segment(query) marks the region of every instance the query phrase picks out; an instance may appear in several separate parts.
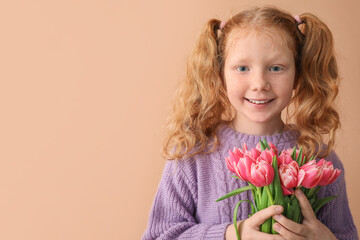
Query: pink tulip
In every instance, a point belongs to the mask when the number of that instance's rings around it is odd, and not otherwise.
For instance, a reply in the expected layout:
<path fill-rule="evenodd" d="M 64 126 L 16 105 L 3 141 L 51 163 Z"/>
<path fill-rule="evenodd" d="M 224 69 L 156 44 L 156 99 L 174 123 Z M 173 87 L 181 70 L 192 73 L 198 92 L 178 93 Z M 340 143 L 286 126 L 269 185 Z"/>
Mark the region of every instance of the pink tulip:
<path fill-rule="evenodd" d="M 227 157 L 225 158 L 228 169 L 232 172 L 235 173 L 235 168 L 239 160 L 240 156 L 239 156 L 234 152 L 236 152 L 236 148 L 234 148 L 233 153 L 230 149 L 229 152 L 229 157 Z"/>
<path fill-rule="evenodd" d="M 256 148 L 257 150 L 261 152 L 261 144 L 260 143 L 261 142 L 257 143 Z"/>
<path fill-rule="evenodd" d="M 318 185 L 323 175 L 323 172 L 321 167 L 316 165 L 316 160 L 313 160 L 309 162 L 300 167 L 305 173 L 305 175 L 302 182 L 300 184 L 306 188 L 313 188 Z"/>
<path fill-rule="evenodd" d="M 270 142 L 268 143 L 269 145 L 271 150 L 273 150 L 276 156 L 278 155 L 278 151 L 275 145 Z"/>
<path fill-rule="evenodd" d="M 318 185 L 323 186 L 333 183 L 340 174 L 341 172 L 342 171 L 338 169 L 334 169 L 332 162 L 327 162 L 326 160 L 322 159 L 315 165 L 320 166 L 323 172 L 323 175 L 321 179 L 318 184 Z"/>
<path fill-rule="evenodd" d="M 260 157 L 261 153 L 261 151 L 260 151 L 255 148 L 254 148 L 249 151 L 247 151 L 246 155 L 248 155 L 252 157 L 252 158 L 256 160 Z"/>
<path fill-rule="evenodd" d="M 262 187 L 271 184 L 274 178 L 274 170 L 272 166 L 267 162 L 263 160 L 261 160 L 254 163 L 253 164 L 252 162 L 250 175 L 248 176 L 251 183 L 257 187 Z"/>
<path fill-rule="evenodd" d="M 233 151 L 229 150 L 229 157 L 227 157 L 225 158 L 226 162 L 228 168 L 231 172 L 236 173 L 235 170 L 235 168 L 238 163 L 239 159 L 244 157 L 244 153 L 248 152 L 247 151 L 247 147 L 245 143 L 243 144 L 243 148 L 242 150 L 234 147 L 234 149 Z"/>
<path fill-rule="evenodd" d="M 244 153 L 248 152 L 247 144 L 244 142 L 242 148 L 242 152 Z"/>
<path fill-rule="evenodd" d="M 289 164 L 285 163 L 282 163 L 279 167 L 279 172 L 280 180 L 282 187 L 284 196 L 285 195 L 289 195 L 294 193 L 294 192 L 293 188 L 298 187 L 303 180 L 305 176 L 305 173 L 303 169 L 299 169 L 298 163 L 297 162 L 292 160 Z"/>
<path fill-rule="evenodd" d="M 278 151 L 276 147 L 273 143 L 269 142 L 268 143 L 268 144 L 270 148 L 270 150 L 272 150 L 276 156 L 278 155 Z M 261 146 L 260 142 L 256 145 L 256 149 L 261 152 Z"/>
<path fill-rule="evenodd" d="M 251 169 L 252 165 L 256 163 L 256 162 L 252 157 L 248 155 L 244 155 L 244 157 L 239 159 L 239 160 L 236 166 L 235 167 L 235 172 L 237 176 L 241 179 L 245 181 L 249 181 L 249 176 L 251 173 Z"/>
<path fill-rule="evenodd" d="M 226 160 L 227 167 L 231 172 L 235 173 L 235 169 L 234 166 L 236 166 L 236 162 L 237 164 L 236 160 L 232 160 L 231 158 L 225 157 L 225 162 Z"/>
<path fill-rule="evenodd" d="M 289 164 L 294 161 L 291 157 L 291 152 L 289 155 L 289 152 L 284 150 L 283 150 L 278 158 L 278 166 L 282 165 L 283 164 Z"/>
<path fill-rule="evenodd" d="M 271 165 L 273 160 L 273 156 L 276 156 L 274 151 L 272 150 L 264 149 L 266 150 L 262 151 L 259 157 L 259 161 L 260 159 L 265 161 L 269 163 Z"/>

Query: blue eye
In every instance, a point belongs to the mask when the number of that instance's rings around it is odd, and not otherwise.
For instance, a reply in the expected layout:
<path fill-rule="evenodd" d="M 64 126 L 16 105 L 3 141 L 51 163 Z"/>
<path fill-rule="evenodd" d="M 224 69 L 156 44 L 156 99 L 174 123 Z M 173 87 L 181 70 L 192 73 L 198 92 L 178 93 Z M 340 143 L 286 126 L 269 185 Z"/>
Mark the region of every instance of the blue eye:
<path fill-rule="evenodd" d="M 273 66 L 272 68 L 271 66 L 269 70 L 271 71 L 278 72 L 282 70 L 283 70 L 283 68 L 279 66 Z"/>
<path fill-rule="evenodd" d="M 237 67 L 236 70 L 240 72 L 249 71 L 249 68 L 246 66 L 239 66 L 241 67 Z"/>

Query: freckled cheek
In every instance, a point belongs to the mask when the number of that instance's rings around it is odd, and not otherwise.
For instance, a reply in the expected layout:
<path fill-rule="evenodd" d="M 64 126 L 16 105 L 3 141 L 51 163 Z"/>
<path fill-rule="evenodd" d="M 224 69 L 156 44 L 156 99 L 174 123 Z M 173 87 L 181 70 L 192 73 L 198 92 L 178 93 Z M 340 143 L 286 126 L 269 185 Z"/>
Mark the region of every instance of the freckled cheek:
<path fill-rule="evenodd" d="M 286 103 L 288 104 L 292 98 L 293 93 L 292 88 L 290 89 L 284 89 L 284 90 L 281 94 L 281 95 L 284 100 L 284 102 L 288 102 Z"/>
<path fill-rule="evenodd" d="M 229 93 L 227 94 L 233 97 L 237 97 L 236 98 L 243 96 L 245 92 L 244 91 L 244 87 L 236 83 L 232 83 L 231 85 L 231 82 L 228 86 L 227 92 Z"/>
<path fill-rule="evenodd" d="M 227 80 L 226 85 L 228 96 L 234 96 L 238 95 L 240 91 L 240 87 L 236 82 L 232 81 L 228 81 Z"/>
<path fill-rule="evenodd" d="M 284 96 L 291 95 L 293 91 L 293 84 L 291 82 L 287 81 L 280 81 L 276 82 L 273 82 L 272 85 L 273 90 L 278 92 L 280 94 Z"/>
<path fill-rule="evenodd" d="M 228 91 L 228 97 L 231 102 L 234 102 L 238 100 L 239 98 L 238 94 L 236 92 Z"/>
<path fill-rule="evenodd" d="M 243 100 L 244 95 L 237 91 L 233 91 L 229 90 L 228 93 L 228 98 L 230 102 L 234 105 L 234 104 L 236 105 L 242 102 Z"/>

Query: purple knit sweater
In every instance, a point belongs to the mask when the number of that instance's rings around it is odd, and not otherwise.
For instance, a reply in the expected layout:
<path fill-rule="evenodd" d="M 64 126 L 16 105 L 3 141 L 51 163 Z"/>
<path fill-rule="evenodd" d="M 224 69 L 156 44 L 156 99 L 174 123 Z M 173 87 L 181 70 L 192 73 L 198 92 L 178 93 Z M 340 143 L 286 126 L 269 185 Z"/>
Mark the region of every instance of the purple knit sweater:
<path fill-rule="evenodd" d="M 143 236 L 142 240 L 155 239 L 224 239 L 225 231 L 228 225 L 232 224 L 232 216 L 235 205 L 242 199 L 248 199 L 253 200 L 251 190 L 216 203 L 215 200 L 235 189 L 245 186 L 246 182 L 229 176 L 233 174 L 227 169 L 225 159 L 228 154 L 228 150 L 234 147 L 241 147 L 243 142 L 247 144 L 249 149 L 254 148 L 261 138 L 265 138 L 269 142 L 275 143 L 279 140 L 280 134 L 269 136 L 260 136 L 246 135 L 238 132 L 236 137 L 233 129 L 225 125 L 219 129 L 218 134 L 220 145 L 212 154 L 199 154 L 193 157 L 179 161 L 167 161 L 152 207 L 147 228 Z M 337 198 L 326 204 L 318 213 L 318 219 L 323 223 L 335 234 L 338 239 L 358 239 L 357 231 L 348 205 L 343 166 L 336 154 L 333 152 L 325 159 L 333 162 L 334 167 L 341 169 L 342 173 L 335 182 L 320 189 L 318 197 L 333 196 L 337 195 Z M 296 146 L 297 134 L 293 129 L 284 132 L 277 146 L 279 151 Z M 243 202 L 239 209 L 238 220 L 246 219 L 251 212 L 250 204 Z"/>

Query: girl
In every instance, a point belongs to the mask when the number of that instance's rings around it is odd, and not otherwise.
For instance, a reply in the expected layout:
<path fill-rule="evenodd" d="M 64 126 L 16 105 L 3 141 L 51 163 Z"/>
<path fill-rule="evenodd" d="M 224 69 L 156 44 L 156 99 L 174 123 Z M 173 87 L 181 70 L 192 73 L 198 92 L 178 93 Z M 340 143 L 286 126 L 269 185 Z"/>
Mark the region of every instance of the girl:
<path fill-rule="evenodd" d="M 214 201 L 232 190 L 245 186 L 246 182 L 231 178 L 224 159 L 228 154 L 228 150 L 246 143 L 249 149 L 255 147 L 261 138 L 274 143 L 279 151 L 301 145 L 308 156 L 315 154 L 332 162 L 342 173 L 334 183 L 321 188 L 318 194 L 320 198 L 337 195 L 337 198 L 325 205 L 315 216 L 308 201 L 299 189 L 296 193 L 304 218 L 302 225 L 281 216 L 282 206 L 272 206 L 260 211 L 248 218 L 251 208 L 245 204 L 240 205 L 238 228 L 241 234 L 241 239 L 357 239 L 357 233 L 348 204 L 343 167 L 338 157 L 334 152 L 335 132 L 340 125 L 338 113 L 332 106 L 338 91 L 338 72 L 333 50 L 333 41 L 331 33 L 325 24 L 315 16 L 307 13 L 294 17 L 288 13 L 272 7 L 250 9 L 235 15 L 225 23 L 215 19 L 208 22 L 188 63 L 187 75 L 174 104 L 174 111 L 168 122 L 168 135 L 165 142 L 163 152 L 164 157 L 170 160 L 166 164 L 160 184 L 150 213 L 148 226 L 142 239 L 237 239 L 232 222 L 233 208 L 240 199 L 252 199 L 250 190 L 220 202 Z M 270 217 L 274 217 L 277 221 L 273 228 L 280 234 L 272 235 L 259 232 L 259 226 Z M 294 124 L 284 124 L 281 114 L 286 107 L 287 123 L 291 118 Z M 323 135 L 328 138 L 324 145 Z"/>

